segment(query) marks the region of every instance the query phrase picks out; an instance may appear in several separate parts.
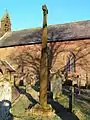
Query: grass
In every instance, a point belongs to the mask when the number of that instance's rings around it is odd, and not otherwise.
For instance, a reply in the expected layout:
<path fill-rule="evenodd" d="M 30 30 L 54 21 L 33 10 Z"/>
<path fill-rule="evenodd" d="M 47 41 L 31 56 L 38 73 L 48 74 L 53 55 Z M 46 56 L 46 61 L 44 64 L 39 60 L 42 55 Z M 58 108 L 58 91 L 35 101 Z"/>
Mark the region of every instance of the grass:
<path fill-rule="evenodd" d="M 90 105 L 85 101 L 80 100 L 76 99 L 75 100 L 73 104 L 73 110 L 72 110 L 75 115 L 80 119 L 78 120 L 90 120 Z M 69 100 L 67 96 L 62 95 L 57 99 L 56 100 L 66 108 L 70 107 L 69 106 L 68 103 Z"/>
<path fill-rule="evenodd" d="M 45 118 L 41 119 L 40 116 L 29 116 L 26 114 L 25 113 L 26 110 L 30 104 L 31 104 L 33 103 L 29 100 L 31 99 L 26 98 L 28 97 L 23 94 L 21 94 L 17 102 L 12 106 L 11 110 L 14 117 L 14 120 L 68 120 L 67 118 L 68 117 L 64 115 L 63 117 L 62 113 L 59 115 L 61 115 L 61 117 L 59 116 L 60 117 L 56 116 L 58 115 L 54 116 L 54 118 Z M 72 112 L 73 111 L 72 113 L 73 115 L 69 114 L 67 114 L 70 119 L 69 120 L 73 120 L 71 118 L 71 116 L 76 115 L 79 119 L 80 120 L 90 120 L 90 106 L 88 101 L 86 101 L 87 97 L 85 96 L 86 99 L 83 99 L 75 98 L 75 100 L 73 104 L 73 108 Z M 64 108 L 69 108 L 69 99 L 66 95 L 62 95 L 62 94 L 57 98 L 54 100 L 56 101 L 60 104 L 62 105 L 61 108 L 61 112 L 62 112 L 62 106 L 64 106 Z M 30 93 L 34 92 L 32 91 L 32 89 Z"/>

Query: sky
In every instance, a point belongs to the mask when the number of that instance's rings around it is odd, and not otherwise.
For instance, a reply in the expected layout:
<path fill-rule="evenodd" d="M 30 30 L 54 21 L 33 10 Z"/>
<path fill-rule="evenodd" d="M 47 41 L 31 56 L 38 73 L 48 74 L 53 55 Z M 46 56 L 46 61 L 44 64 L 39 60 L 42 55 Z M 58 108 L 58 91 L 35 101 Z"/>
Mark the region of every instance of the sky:
<path fill-rule="evenodd" d="M 5 12 L 6 8 L 8 10 L 10 18 L 11 18 L 12 30 L 14 31 L 23 29 L 39 27 L 42 27 L 43 19 L 42 5 L 45 4 L 47 5 L 48 11 L 48 25 L 55 24 L 61 24 L 66 23 L 73 22 L 77 21 L 90 20 L 90 0 L 0 0 L 0 20 L 1 18 Z"/>

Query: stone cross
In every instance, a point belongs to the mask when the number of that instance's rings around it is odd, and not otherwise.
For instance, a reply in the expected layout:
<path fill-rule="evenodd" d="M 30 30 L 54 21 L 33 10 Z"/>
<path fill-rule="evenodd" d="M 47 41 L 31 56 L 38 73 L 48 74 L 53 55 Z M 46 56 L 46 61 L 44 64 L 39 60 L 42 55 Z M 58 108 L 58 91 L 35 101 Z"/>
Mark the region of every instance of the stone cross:
<path fill-rule="evenodd" d="M 48 77 L 48 68 L 47 63 L 48 63 L 47 48 L 47 18 L 48 10 L 46 6 L 47 5 L 43 5 L 42 7 L 43 13 L 43 22 L 42 37 L 42 48 L 41 55 L 40 70 L 40 104 L 44 109 L 47 105 L 47 91 Z"/>

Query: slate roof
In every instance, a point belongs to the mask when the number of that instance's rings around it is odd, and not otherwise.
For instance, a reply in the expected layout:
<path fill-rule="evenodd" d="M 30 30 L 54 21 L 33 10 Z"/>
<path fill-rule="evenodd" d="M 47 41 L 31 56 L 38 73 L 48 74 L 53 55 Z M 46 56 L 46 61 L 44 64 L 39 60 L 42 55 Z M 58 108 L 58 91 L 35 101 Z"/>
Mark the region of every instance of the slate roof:
<path fill-rule="evenodd" d="M 83 21 L 68 23 L 64 24 L 50 25 L 48 27 L 48 42 L 52 42 L 70 40 L 88 39 L 90 38 L 90 20 L 86 20 L 88 21 Z M 41 43 L 42 28 L 34 28 L 30 29 L 26 29 L 18 31 L 15 31 L 7 33 L 2 37 L 0 39 L 0 48 L 2 47 L 6 47 L 25 45 L 36 44 Z"/>

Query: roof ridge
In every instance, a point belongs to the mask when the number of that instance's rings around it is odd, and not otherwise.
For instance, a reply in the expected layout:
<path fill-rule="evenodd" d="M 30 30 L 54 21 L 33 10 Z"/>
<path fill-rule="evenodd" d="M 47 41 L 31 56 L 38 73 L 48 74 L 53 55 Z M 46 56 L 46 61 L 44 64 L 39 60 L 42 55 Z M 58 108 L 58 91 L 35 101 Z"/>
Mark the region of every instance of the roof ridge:
<path fill-rule="evenodd" d="M 31 30 L 29 29 L 34 30 L 36 29 L 37 30 L 41 28 L 42 27 L 37 27 L 35 28 L 28 28 L 17 30 L 11 31 L 13 32 L 17 32 L 27 30 Z"/>
<path fill-rule="evenodd" d="M 83 20 L 85 21 L 81 20 L 83 21 L 76 21 L 64 23 L 58 24 L 51 24 L 47 26 L 50 27 L 54 26 L 52 27 L 60 25 L 72 24 L 76 23 L 76 24 L 84 22 L 86 22 L 90 21 L 90 20 Z M 34 28 L 28 28 L 17 30 L 11 31 L 13 32 L 17 32 L 27 30 L 36 30 L 34 29 L 38 30 L 42 28 L 43 27 L 38 27 Z"/>

